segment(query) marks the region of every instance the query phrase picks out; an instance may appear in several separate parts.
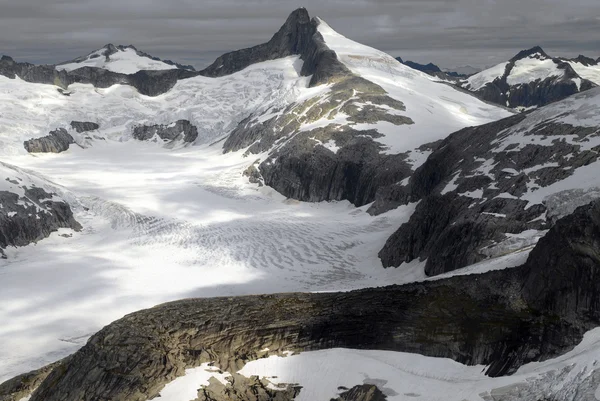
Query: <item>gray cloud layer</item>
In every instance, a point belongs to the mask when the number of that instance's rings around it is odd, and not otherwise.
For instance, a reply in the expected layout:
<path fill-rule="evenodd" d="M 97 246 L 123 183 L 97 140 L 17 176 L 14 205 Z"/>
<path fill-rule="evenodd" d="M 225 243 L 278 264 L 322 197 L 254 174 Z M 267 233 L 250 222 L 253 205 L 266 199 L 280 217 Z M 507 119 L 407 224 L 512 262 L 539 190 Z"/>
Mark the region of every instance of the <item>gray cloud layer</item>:
<path fill-rule="evenodd" d="M 582 53 L 595 58 L 600 56 L 600 2 L 596 0 L 577 0 L 573 2 L 545 0 L 306 0 L 302 3 L 272 0 L 171 0 L 167 1 L 137 0 L 0 0 L 0 53 L 11 55 L 20 60 L 38 63 L 57 63 L 85 54 L 107 43 L 134 44 L 139 49 L 156 56 L 202 67 L 224 52 L 265 42 L 277 30 L 291 11 L 300 6 L 306 7 L 311 15 L 319 15 L 339 32 L 352 39 L 404 58 L 422 62 L 432 61 L 448 67 L 470 64 L 481 67 L 503 61 L 513 56 L 519 50 L 540 44 L 550 54 L 572 56 Z"/>

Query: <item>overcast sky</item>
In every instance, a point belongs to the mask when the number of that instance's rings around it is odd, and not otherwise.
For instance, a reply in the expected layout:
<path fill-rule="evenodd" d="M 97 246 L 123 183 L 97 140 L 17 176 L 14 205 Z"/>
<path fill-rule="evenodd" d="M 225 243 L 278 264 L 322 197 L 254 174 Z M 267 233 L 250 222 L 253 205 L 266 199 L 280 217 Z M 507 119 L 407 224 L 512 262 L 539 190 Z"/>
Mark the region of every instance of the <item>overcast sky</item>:
<path fill-rule="evenodd" d="M 307 0 L 303 2 L 274 0 L 80 0 L 0 0 L 0 54 L 8 54 L 20 61 L 39 63 L 56 63 L 84 55 L 108 43 L 133 44 L 139 49 L 155 56 L 202 67 L 224 52 L 265 42 L 277 31 L 289 13 L 296 8 L 304 6 L 312 16 L 318 15 L 344 36 L 406 59 L 421 62 L 433 61 L 443 67 L 470 65 L 484 67 L 506 60 L 522 49 L 540 45 L 551 55 L 574 56 L 582 53 L 595 58 L 600 56 L 600 0 L 389 0 Z"/>

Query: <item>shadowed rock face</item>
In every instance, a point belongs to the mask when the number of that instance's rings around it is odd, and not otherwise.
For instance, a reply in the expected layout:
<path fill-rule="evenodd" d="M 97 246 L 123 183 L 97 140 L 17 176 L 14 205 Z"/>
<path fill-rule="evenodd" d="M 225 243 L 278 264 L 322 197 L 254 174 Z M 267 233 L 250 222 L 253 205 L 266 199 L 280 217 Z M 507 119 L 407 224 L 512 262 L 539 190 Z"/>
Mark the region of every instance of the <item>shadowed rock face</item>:
<path fill-rule="evenodd" d="M 284 195 L 294 199 L 314 202 L 346 199 L 358 206 L 372 202 L 379 187 L 393 184 L 410 175 L 412 171 L 406 160 L 406 154 L 388 155 L 380 154 L 381 145 L 371 139 L 380 136 L 375 130 L 359 131 L 347 127 L 335 126 L 315 130 L 295 135 L 293 139 L 270 156 L 259 168 L 265 183 Z M 331 141 L 341 148 L 335 152 L 321 145 L 315 146 L 315 140 L 325 143 Z"/>
<path fill-rule="evenodd" d="M 69 149 L 70 144 L 74 144 L 75 142 L 73 137 L 63 128 L 58 129 L 53 131 L 48 135 L 44 137 L 32 139 L 24 142 L 25 149 L 30 153 L 60 153 Z"/>
<path fill-rule="evenodd" d="M 509 374 L 525 363 L 554 357 L 569 350 L 582 339 L 583 333 L 600 323 L 600 256 L 600 201 L 578 208 L 574 214 L 560 220 L 538 244 L 526 264 L 519 268 L 491 272 L 477 276 L 459 276 L 444 280 L 340 293 L 287 294 L 225 298 L 184 300 L 133 313 L 109 325 L 93 336 L 85 346 L 50 374 L 33 396 L 32 401 L 49 401 L 70 399 L 105 401 L 144 401 L 156 396 L 164 385 L 189 368 L 211 361 L 224 370 L 235 372 L 248 361 L 264 355 L 259 351 L 267 347 L 275 354 L 288 350 L 305 351 L 339 347 L 404 351 L 451 358 L 462 363 L 488 365 L 487 374 L 493 376 Z"/>
<path fill-rule="evenodd" d="M 24 246 L 36 241 L 43 239 L 59 228 L 71 228 L 75 230 L 82 228 L 75 220 L 69 205 L 61 201 L 52 201 L 53 195 L 46 192 L 40 188 L 24 188 L 25 196 L 21 198 L 18 194 L 6 191 L 0 191 L 0 203 L 3 207 L 0 211 L 0 250 L 10 246 Z"/>
<path fill-rule="evenodd" d="M 162 139 L 166 141 L 171 141 L 181 139 L 185 142 L 194 142 L 198 136 L 197 128 L 187 120 L 180 120 L 168 125 L 157 125 L 147 126 L 143 125 L 134 127 L 133 138 L 140 140 L 148 140 L 157 135 Z"/>

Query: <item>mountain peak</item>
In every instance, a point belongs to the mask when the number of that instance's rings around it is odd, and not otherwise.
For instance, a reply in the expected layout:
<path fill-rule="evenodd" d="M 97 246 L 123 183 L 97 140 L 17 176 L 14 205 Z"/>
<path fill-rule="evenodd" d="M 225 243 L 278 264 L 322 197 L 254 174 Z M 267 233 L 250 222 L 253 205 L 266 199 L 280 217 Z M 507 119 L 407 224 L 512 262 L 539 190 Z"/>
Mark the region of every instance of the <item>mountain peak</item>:
<path fill-rule="evenodd" d="M 517 55 L 513 57 L 510 61 L 514 62 L 525 58 L 533 56 L 537 54 L 540 56 L 536 58 L 543 58 L 541 59 L 550 58 L 540 46 L 534 46 L 532 48 L 520 51 Z"/>
<path fill-rule="evenodd" d="M 297 23 L 307 23 L 310 21 L 310 17 L 308 12 L 306 8 L 302 7 L 291 12 L 286 21 L 286 25 L 288 22 Z"/>

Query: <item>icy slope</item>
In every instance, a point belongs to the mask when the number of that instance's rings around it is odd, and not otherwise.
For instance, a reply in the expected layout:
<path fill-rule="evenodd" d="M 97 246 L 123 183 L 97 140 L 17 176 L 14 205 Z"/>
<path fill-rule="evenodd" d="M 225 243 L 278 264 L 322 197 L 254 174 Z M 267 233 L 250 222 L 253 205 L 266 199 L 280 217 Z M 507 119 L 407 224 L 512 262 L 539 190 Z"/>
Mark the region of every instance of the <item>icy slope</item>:
<path fill-rule="evenodd" d="M 190 120 L 199 130 L 198 143 L 208 143 L 226 135 L 229 130 L 249 114 L 271 107 L 284 105 L 306 91 L 306 78 L 300 77 L 297 72 L 299 61 L 296 55 L 287 58 L 256 64 L 238 73 L 219 78 L 196 77 L 179 81 L 171 91 L 156 97 L 143 96 L 130 86 L 115 85 L 106 89 L 95 88 L 91 85 L 73 84 L 69 87 L 71 95 L 66 97 L 49 85 L 28 83 L 17 78 L 11 79 L 0 76 L 0 108 L 4 111 L 0 115 L 0 154 L 13 154 L 24 153 L 23 141 L 44 135 L 58 127 L 68 128 L 71 121 L 91 121 L 100 124 L 99 134 L 119 140 L 126 140 L 130 138 L 134 126 L 142 124 L 169 124 L 180 119 Z"/>
<path fill-rule="evenodd" d="M 339 58 L 351 71 L 364 78 L 379 85 L 392 97 L 402 102 L 406 108 L 405 114 L 415 122 L 411 125 L 395 126 L 387 122 L 380 122 L 376 124 L 359 124 L 361 129 L 375 128 L 385 136 L 377 140 L 387 147 L 389 153 L 397 153 L 412 150 L 426 143 L 444 138 L 450 133 L 466 126 L 479 125 L 505 117 L 511 114 L 505 110 L 482 102 L 474 97 L 459 91 L 447 85 L 441 84 L 433 77 L 410 68 L 400 63 L 388 54 L 350 40 L 336 32 L 324 21 L 320 19 L 318 29 L 328 46 L 335 51 Z"/>
<path fill-rule="evenodd" d="M 128 74 L 132 74 L 142 70 L 166 70 L 178 68 L 177 65 L 166 63 L 161 60 L 155 60 L 148 55 L 138 52 L 133 46 L 115 46 L 110 44 L 83 57 L 71 61 L 57 65 L 55 69 L 70 71 L 83 67 L 96 67 L 119 73 Z"/>

